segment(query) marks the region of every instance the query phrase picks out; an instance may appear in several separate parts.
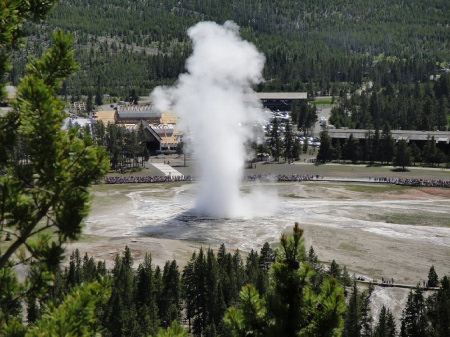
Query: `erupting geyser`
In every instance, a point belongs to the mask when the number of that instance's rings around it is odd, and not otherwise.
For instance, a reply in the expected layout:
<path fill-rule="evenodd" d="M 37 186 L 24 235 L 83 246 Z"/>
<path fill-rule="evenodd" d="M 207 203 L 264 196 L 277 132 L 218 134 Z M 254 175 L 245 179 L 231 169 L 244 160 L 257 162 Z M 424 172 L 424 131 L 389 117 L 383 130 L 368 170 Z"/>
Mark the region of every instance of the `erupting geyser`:
<path fill-rule="evenodd" d="M 265 58 L 254 45 L 242 39 L 239 34 L 239 28 L 234 22 L 228 21 L 222 26 L 212 22 L 201 22 L 189 29 L 188 34 L 193 43 L 193 53 L 186 62 L 187 73 L 181 74 L 175 86 L 156 88 L 152 94 L 156 108 L 163 110 L 171 108 L 180 116 L 182 128 L 187 136 L 191 134 L 192 148 L 197 160 L 198 174 L 200 178 L 196 209 L 199 214 L 217 217 L 238 217 L 251 215 L 252 206 L 247 203 L 248 198 L 241 198 L 239 189 L 242 178 L 245 156 L 245 142 L 252 134 L 252 127 L 257 119 L 262 116 L 261 106 L 252 89 L 252 85 L 258 84 L 262 79 L 262 74 Z"/>

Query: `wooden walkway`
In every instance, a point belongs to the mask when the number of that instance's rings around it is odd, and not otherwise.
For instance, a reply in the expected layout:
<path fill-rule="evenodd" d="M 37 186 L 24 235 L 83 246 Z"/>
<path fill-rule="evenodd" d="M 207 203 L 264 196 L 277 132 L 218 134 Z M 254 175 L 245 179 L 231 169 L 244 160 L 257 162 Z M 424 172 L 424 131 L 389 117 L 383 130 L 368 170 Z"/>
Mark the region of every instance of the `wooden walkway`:
<path fill-rule="evenodd" d="M 412 285 L 391 283 L 376 282 L 361 280 L 355 280 L 356 282 L 369 285 L 370 284 L 371 284 L 382 287 L 391 287 L 409 289 L 415 289 L 417 286 Z M 439 287 L 424 287 L 420 286 L 420 288 L 424 291 L 435 291 L 439 290 Z"/>

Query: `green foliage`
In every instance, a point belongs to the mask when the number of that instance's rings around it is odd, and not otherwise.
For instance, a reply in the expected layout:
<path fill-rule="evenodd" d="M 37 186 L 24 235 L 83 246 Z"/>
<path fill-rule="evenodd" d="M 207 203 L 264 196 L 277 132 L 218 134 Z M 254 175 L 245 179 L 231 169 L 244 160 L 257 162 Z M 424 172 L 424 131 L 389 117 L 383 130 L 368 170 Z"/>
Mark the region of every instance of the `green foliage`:
<path fill-rule="evenodd" d="M 21 288 L 13 269 L 9 266 L 0 269 L 0 283 L 1 287 L 0 296 L 0 323 L 8 323 L 12 317 L 20 317 L 21 313 L 21 302 L 20 300 Z"/>
<path fill-rule="evenodd" d="M 393 139 L 390 131 L 390 127 L 388 123 L 386 123 L 383 129 L 380 142 L 380 149 L 381 153 L 380 157 L 381 161 L 387 163 L 387 164 L 392 161 L 394 154 L 394 141 Z"/>
<path fill-rule="evenodd" d="M 18 89 L 18 98 L 14 109 L 6 118 L 1 120 L 2 134 L 6 133 L 10 136 L 9 141 L 3 149 L 1 167 L 5 174 L 0 179 L 1 221 L 3 225 L 1 230 L 8 232 L 16 239 L 0 257 L 0 267 L 4 266 L 18 248 L 31 237 L 36 237 L 36 241 L 28 241 L 25 246 L 29 254 L 43 263 L 38 267 L 54 268 L 60 262 L 62 253 L 61 245 L 67 240 L 77 239 L 81 231 L 81 221 L 87 215 L 89 195 L 87 189 L 93 182 L 97 181 L 107 172 L 108 162 L 103 151 L 92 144 L 89 137 L 82 139 L 76 138 L 74 133 L 67 134 L 60 130 L 63 117 L 62 104 L 55 96 L 55 91 L 60 85 L 63 78 L 77 69 L 72 59 L 70 37 L 58 32 L 54 36 L 54 46 L 39 60 L 32 60 L 28 68 L 29 73 L 24 79 Z M 31 164 L 23 165 L 21 161 L 13 163 L 10 159 L 15 151 L 14 142 L 17 138 L 26 143 Z M 56 240 L 52 239 L 50 230 L 56 234 Z M 25 263 L 28 259 L 24 257 L 20 262 Z"/>
<path fill-rule="evenodd" d="M 267 309 L 264 302 L 260 297 L 259 293 L 253 285 L 249 284 L 243 287 L 239 295 L 240 303 L 240 311 L 233 307 L 228 309 L 224 317 L 224 322 L 231 328 L 233 336 L 239 337 L 252 336 L 265 336 L 267 332 L 267 318 L 266 320 Z"/>
<path fill-rule="evenodd" d="M 2 325 L 0 332 L 1 336 L 69 336 L 98 336 L 103 330 L 100 325 L 99 318 L 96 313 L 97 307 L 105 304 L 110 294 L 110 283 L 106 278 L 99 281 L 84 284 L 73 289 L 70 294 L 66 296 L 63 302 L 58 306 L 53 303 L 49 303 L 44 309 L 42 318 L 31 324 L 26 327 L 17 320 L 14 320 L 7 325 Z"/>
<path fill-rule="evenodd" d="M 337 123 L 335 119 L 339 121 L 339 125 L 367 129 L 371 128 L 380 129 L 386 122 L 394 129 L 432 131 L 438 130 L 445 131 L 447 127 L 447 118 L 449 111 L 448 99 L 450 92 L 450 74 L 444 72 L 438 80 L 432 80 L 425 78 L 419 83 L 414 84 L 409 81 L 392 82 L 388 81 L 382 86 L 385 88 L 374 87 L 360 93 L 354 93 L 349 99 L 339 103 L 333 111 L 330 121 Z M 335 110 L 340 111 L 338 115 Z"/>
<path fill-rule="evenodd" d="M 429 287 L 437 287 L 439 284 L 439 279 L 434 267 L 434 265 L 433 264 L 430 268 L 428 275 L 428 279 L 427 284 Z"/>
<path fill-rule="evenodd" d="M 383 306 L 380 312 L 380 314 L 378 322 L 374 330 L 374 337 L 395 337 L 396 335 L 396 329 L 394 317 L 390 310 Z"/>
<path fill-rule="evenodd" d="M 229 308 L 224 320 L 234 336 L 340 336 L 343 328 L 343 314 L 345 310 L 344 290 L 335 278 L 326 278 L 319 284 L 314 284 L 313 278 L 316 273 L 308 263 L 302 262 L 306 258 L 302 240 L 303 231 L 296 222 L 293 231 L 293 236 L 287 237 L 283 235 L 281 239 L 281 248 L 277 262 L 273 264 L 270 282 L 271 287 L 265 299 L 261 298 L 254 286 L 248 285 L 242 289 L 238 308 Z"/>
<path fill-rule="evenodd" d="M 275 161 L 279 161 L 279 159 L 281 155 L 281 143 L 279 126 L 279 122 L 277 118 L 274 118 L 272 122 L 272 130 L 270 136 L 270 145 L 271 153 L 275 160 Z"/>
<path fill-rule="evenodd" d="M 35 322 L 34 327 L 29 330 L 26 336 L 53 336 L 57 335 L 62 336 L 97 336 L 102 330 L 99 319 L 96 315 L 96 308 L 100 305 L 105 304 L 111 294 L 110 284 L 106 278 L 99 282 L 87 283 L 80 286 L 72 290 L 70 294 L 66 297 L 62 304 L 56 307 L 51 304 L 45 309 L 41 320 Z"/>
<path fill-rule="evenodd" d="M 407 144 L 405 140 L 400 140 L 397 144 L 395 152 L 395 154 L 393 162 L 394 166 L 401 166 L 405 171 L 405 167 L 410 165 L 411 163 L 411 151 Z"/>
<path fill-rule="evenodd" d="M 367 291 L 360 292 L 357 287 L 356 282 L 353 282 L 353 290 L 350 298 L 348 303 L 347 316 L 345 322 L 344 331 L 344 336 L 351 337 L 372 336 L 372 320 L 370 312 L 370 297 L 373 290 L 371 285 Z"/>
<path fill-rule="evenodd" d="M 325 162 L 329 161 L 333 158 L 333 154 L 334 150 L 331 141 L 331 139 L 327 131 L 323 130 L 320 135 L 320 146 L 319 151 L 317 156 L 317 160 L 321 162 Z"/>
<path fill-rule="evenodd" d="M 9 0 L 4 2 L 0 9 L 0 95 L 0 102 L 3 102 L 6 96 L 4 92 L 4 81 L 5 75 L 12 69 L 11 58 L 12 52 L 20 46 L 23 36 L 23 25 L 28 21 L 41 22 L 46 16 L 49 11 L 58 1 L 50 0 L 44 1 L 37 3 L 22 1 Z"/>
<path fill-rule="evenodd" d="M 231 19 L 240 25 L 242 36 L 256 44 L 267 57 L 264 78 L 269 79 L 257 89 L 268 91 L 307 91 L 314 95 L 318 92 L 330 94 L 342 87 L 347 91 L 370 77 L 376 87 L 384 86 L 388 83 L 425 81 L 430 75 L 435 74 L 439 65 L 448 61 L 449 48 L 442 40 L 446 33 L 448 4 L 440 0 L 411 1 L 406 4 L 400 1 L 382 1 L 372 4 L 354 0 L 333 2 L 325 1 L 292 2 L 279 0 L 269 2 L 259 0 L 250 2 L 213 0 L 205 2 L 195 1 L 182 2 L 171 0 L 162 2 L 151 0 L 130 3 L 120 0 L 115 0 L 109 7 L 100 0 L 63 1 L 52 14 L 48 26 L 32 25 L 28 27 L 34 36 L 29 43 L 29 51 L 39 54 L 43 45 L 49 38 L 51 31 L 57 27 L 73 32 L 76 37 L 77 57 L 84 71 L 67 83 L 67 90 L 73 95 L 87 95 L 88 91 L 98 90 L 101 95 L 107 93 L 125 99 L 132 88 L 146 95 L 156 85 L 172 83 L 179 73 L 184 71 L 184 61 L 191 50 L 185 29 L 200 21 L 209 20 L 221 23 Z M 17 54 L 14 58 L 15 66 L 10 78 L 15 83 L 24 70 L 25 55 Z M 99 87 L 96 80 L 100 77 Z"/>
<path fill-rule="evenodd" d="M 293 135 L 291 131 L 291 126 L 289 122 L 286 125 L 285 137 L 284 146 L 284 157 L 285 159 L 288 163 L 293 162 L 294 157 L 293 154 L 294 146 Z"/>
<path fill-rule="evenodd" d="M 422 291 L 418 286 L 415 290 L 410 292 L 408 296 L 407 302 L 403 311 L 401 320 L 401 324 L 400 337 L 415 337 L 424 336 L 426 333 L 427 323 L 425 311 L 425 303 Z"/>
<path fill-rule="evenodd" d="M 440 287 L 438 291 L 432 295 L 428 297 L 427 302 L 427 315 L 429 322 L 428 329 L 427 333 L 431 336 L 435 336 L 442 337 L 450 335 L 450 279 L 448 276 L 444 276 L 440 282 Z"/>
<path fill-rule="evenodd" d="M 108 123 L 106 128 L 102 121 L 96 121 L 94 125 L 94 136 L 97 144 L 103 146 L 107 151 L 110 161 L 112 169 L 122 172 L 124 170 L 130 169 L 134 170 L 144 165 L 144 161 L 148 159 L 150 154 L 147 148 L 144 132 L 145 125 L 141 122 L 138 126 L 138 130 L 129 130 L 123 126 L 115 125 L 117 124 Z"/>
<path fill-rule="evenodd" d="M 297 123 L 298 130 L 304 131 L 305 135 L 308 131 L 314 124 L 318 120 L 317 113 L 317 109 L 315 105 L 310 104 L 304 100 L 302 100 L 299 107 L 293 111 L 293 120 L 299 121 Z"/>
<path fill-rule="evenodd" d="M 156 336 L 157 337 L 188 337 L 188 333 L 175 319 L 171 324 L 166 330 L 162 329 L 161 328 Z"/>
<path fill-rule="evenodd" d="M 103 151 L 92 144 L 90 137 L 79 138 L 75 132 L 67 133 L 61 129 L 64 116 L 62 110 L 64 105 L 56 96 L 63 82 L 77 70 L 78 66 L 74 61 L 72 37 L 59 31 L 52 33 L 51 48 L 39 58 L 31 57 L 26 67 L 26 74 L 17 88 L 17 97 L 12 103 L 12 110 L 0 120 L 0 138 L 2 145 L 0 149 L 0 234 L 6 233 L 10 240 L 0 255 L 0 276 L 3 284 L 0 289 L 1 317 L 3 328 L 20 333 L 25 331 L 20 325 L 20 314 L 16 310 L 25 296 L 28 300 L 29 308 L 28 316 L 30 323 L 38 317 L 39 309 L 36 305 L 36 298 L 45 298 L 49 285 L 54 281 L 64 254 L 64 244 L 79 237 L 82 227 L 82 221 L 89 209 L 89 187 L 108 171 L 108 161 Z M 24 25 L 28 20 L 41 21 L 56 2 L 51 0 L 38 2 L 6 1 L 1 7 L 0 48 L 2 52 L 0 59 L 0 76 L 2 89 L 4 84 L 4 72 L 9 68 L 8 61 L 13 48 L 19 47 Z M 62 326 L 65 319 L 59 311 L 51 311 L 46 322 L 42 317 L 42 329 L 53 329 L 48 320 L 59 321 Z M 24 281 L 18 283 L 12 271 L 12 265 L 20 265 L 28 271 Z M 92 306 L 83 299 L 81 305 Z M 85 320 L 87 332 L 90 325 Z M 88 314 L 79 318 L 87 319 Z M 78 307 L 73 310 L 85 310 Z"/>
<path fill-rule="evenodd" d="M 348 160 L 352 161 L 352 163 L 356 163 L 360 158 L 360 147 L 358 139 L 354 138 L 352 133 L 346 141 L 343 148 L 342 158 Z"/>

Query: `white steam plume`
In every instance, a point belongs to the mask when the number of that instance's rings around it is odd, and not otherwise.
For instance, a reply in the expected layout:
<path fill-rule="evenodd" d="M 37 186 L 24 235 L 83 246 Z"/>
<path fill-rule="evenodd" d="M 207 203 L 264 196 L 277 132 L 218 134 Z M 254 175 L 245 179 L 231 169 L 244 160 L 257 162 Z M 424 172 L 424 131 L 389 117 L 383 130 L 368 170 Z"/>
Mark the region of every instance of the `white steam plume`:
<path fill-rule="evenodd" d="M 151 95 L 157 109 L 163 110 L 171 108 L 180 116 L 182 129 L 192 135 L 192 145 L 198 161 L 198 174 L 200 178 L 196 209 L 199 213 L 217 217 L 238 217 L 248 215 L 248 207 L 240 195 L 239 189 L 242 178 L 245 153 L 245 142 L 252 133 L 251 128 L 262 112 L 259 102 L 251 87 L 261 81 L 265 58 L 253 44 L 241 39 L 238 26 L 234 22 L 228 21 L 222 26 L 212 22 L 201 22 L 190 28 L 187 32 L 193 43 L 193 53 L 186 62 L 187 73 L 180 75 L 175 87 L 157 87 Z"/>

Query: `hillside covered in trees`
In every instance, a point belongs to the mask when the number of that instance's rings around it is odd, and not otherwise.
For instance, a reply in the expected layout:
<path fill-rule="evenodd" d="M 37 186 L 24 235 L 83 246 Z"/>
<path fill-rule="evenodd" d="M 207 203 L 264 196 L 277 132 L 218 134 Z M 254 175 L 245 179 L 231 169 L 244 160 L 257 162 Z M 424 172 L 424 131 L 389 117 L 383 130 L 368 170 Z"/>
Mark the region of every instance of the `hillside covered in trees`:
<path fill-rule="evenodd" d="M 450 48 L 450 3 L 445 0 L 422 0 L 400 1 L 375 0 L 369 3 L 360 0 L 336 1 L 322 0 L 318 1 L 254 0 L 161 1 L 149 0 L 136 1 L 64 0 L 55 7 L 46 23 L 32 23 L 27 26 L 28 39 L 25 51 L 14 54 L 14 68 L 10 75 L 11 82 L 16 85 L 23 74 L 27 55 L 42 54 L 50 39 L 51 31 L 57 28 L 73 33 L 76 49 L 76 58 L 82 68 L 75 77 L 65 83 L 61 93 L 76 99 L 83 95 L 98 93 L 124 97 L 133 89 L 145 96 L 157 85 L 173 82 L 184 69 L 184 62 L 190 52 L 190 43 L 186 34 L 186 29 L 200 21 L 209 20 L 221 23 L 231 19 L 240 26 L 243 37 L 252 42 L 266 55 L 265 82 L 256 89 L 263 91 L 307 91 L 311 93 L 338 94 L 338 88 L 346 87 L 346 91 L 359 86 L 363 81 L 372 81 L 377 88 L 389 84 L 414 83 L 427 80 L 449 62 Z"/>

